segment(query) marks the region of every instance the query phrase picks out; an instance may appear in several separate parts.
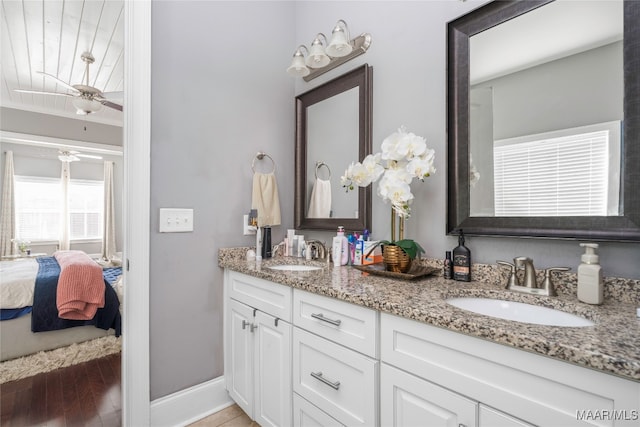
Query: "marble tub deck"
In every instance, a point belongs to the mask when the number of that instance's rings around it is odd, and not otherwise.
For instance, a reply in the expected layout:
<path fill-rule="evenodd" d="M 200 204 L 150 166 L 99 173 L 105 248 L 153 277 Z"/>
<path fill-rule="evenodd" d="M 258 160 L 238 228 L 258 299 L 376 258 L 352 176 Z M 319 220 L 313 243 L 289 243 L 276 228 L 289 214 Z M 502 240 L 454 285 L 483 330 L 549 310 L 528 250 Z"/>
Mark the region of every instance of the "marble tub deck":
<path fill-rule="evenodd" d="M 471 282 L 460 282 L 444 279 L 439 273 L 413 281 L 400 280 L 371 275 L 349 266 L 335 267 L 325 262 L 305 261 L 299 258 L 277 257 L 257 263 L 244 260 L 247 248 L 228 248 L 219 250 L 218 262 L 221 267 L 314 293 L 331 297 L 391 314 L 492 341 L 640 382 L 640 321 L 635 314 L 639 303 L 640 281 L 624 279 L 607 279 L 604 305 L 597 306 L 578 302 L 575 292 L 575 273 L 557 273 L 555 280 L 559 295 L 555 297 L 528 295 L 504 290 L 506 274 L 502 269 L 487 265 L 474 265 Z M 543 305 L 582 316 L 596 322 L 594 327 L 559 327 L 529 324 L 489 317 L 454 307 L 444 301 L 448 298 L 458 296 L 478 296 Z M 322 269 L 306 272 L 272 270 L 268 266 L 286 263 L 318 265 Z M 420 260 L 423 264 L 440 268 L 440 260 Z"/>

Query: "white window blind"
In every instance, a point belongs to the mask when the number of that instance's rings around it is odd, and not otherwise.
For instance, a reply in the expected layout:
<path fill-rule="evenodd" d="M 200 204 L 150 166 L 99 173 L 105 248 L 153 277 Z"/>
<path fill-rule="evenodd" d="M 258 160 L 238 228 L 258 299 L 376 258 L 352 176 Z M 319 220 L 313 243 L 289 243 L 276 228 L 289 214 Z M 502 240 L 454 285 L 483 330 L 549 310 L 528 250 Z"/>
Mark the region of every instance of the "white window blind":
<path fill-rule="evenodd" d="M 59 240 L 62 221 L 62 198 L 61 183 L 59 179 L 50 178 L 15 176 L 16 210 L 16 233 L 18 238 L 34 241 Z M 102 239 L 103 197 L 103 181 L 71 180 L 69 188 L 69 206 L 70 236 L 71 240 L 92 239 Z"/>
<path fill-rule="evenodd" d="M 495 212 L 496 216 L 607 216 L 609 177 L 609 130 L 591 132 L 515 143 L 504 142 L 494 145 L 494 162 Z"/>

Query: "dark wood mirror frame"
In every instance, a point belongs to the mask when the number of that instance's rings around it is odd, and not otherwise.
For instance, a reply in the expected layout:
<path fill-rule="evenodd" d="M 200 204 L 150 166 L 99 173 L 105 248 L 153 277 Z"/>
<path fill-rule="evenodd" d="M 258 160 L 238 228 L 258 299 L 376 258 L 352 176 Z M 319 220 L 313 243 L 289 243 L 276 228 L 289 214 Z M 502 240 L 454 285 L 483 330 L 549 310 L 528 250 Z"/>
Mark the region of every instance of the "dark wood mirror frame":
<path fill-rule="evenodd" d="M 548 3 L 551 0 L 525 1 L 512 1 L 491 2 L 449 23 L 447 30 L 447 67 L 448 185 L 447 234 L 457 234 L 459 229 L 470 235 L 487 235 L 516 236 L 614 241 L 640 241 L 640 26 L 640 1 L 624 0 L 624 35 L 623 45 L 624 71 L 623 174 L 621 182 L 621 195 L 623 214 L 619 216 L 547 217 L 470 217 L 469 155 L 470 87 L 469 79 L 470 69 L 469 37 L 473 35 Z"/>
<path fill-rule="evenodd" d="M 363 188 L 358 188 L 358 218 L 309 218 L 305 216 L 307 196 L 307 107 L 354 88 L 358 87 L 359 118 L 358 122 L 359 136 L 359 158 L 352 161 L 363 160 L 372 150 L 372 66 L 364 65 L 325 83 L 309 91 L 297 96 L 295 100 L 296 118 L 295 176 L 294 217 L 296 229 L 336 230 L 341 224 L 347 230 L 371 230 L 371 186 Z"/>

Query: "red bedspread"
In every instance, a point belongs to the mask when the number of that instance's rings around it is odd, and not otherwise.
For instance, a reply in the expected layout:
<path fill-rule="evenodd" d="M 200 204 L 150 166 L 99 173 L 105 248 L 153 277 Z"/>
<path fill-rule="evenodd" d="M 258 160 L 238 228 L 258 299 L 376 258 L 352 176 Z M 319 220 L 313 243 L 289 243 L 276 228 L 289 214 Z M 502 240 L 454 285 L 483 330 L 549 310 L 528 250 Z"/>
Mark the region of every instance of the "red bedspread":
<path fill-rule="evenodd" d="M 81 320 L 91 320 L 95 315 L 98 308 L 104 307 L 105 301 L 105 285 L 101 267 L 84 252 L 71 250 L 73 251 L 58 251 L 53 254 L 61 268 L 58 282 L 56 303 L 59 317 L 64 319 Z"/>

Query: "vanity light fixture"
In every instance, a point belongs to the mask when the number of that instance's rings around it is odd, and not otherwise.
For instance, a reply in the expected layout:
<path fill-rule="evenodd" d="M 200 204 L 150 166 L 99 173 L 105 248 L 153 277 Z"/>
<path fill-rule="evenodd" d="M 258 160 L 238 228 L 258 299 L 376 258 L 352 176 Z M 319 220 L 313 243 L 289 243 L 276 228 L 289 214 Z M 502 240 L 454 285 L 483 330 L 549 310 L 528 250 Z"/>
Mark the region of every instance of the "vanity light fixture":
<path fill-rule="evenodd" d="M 337 23 L 332 32 L 331 40 L 327 43 L 327 37 L 322 33 L 318 33 L 311 44 L 311 48 L 307 49 L 305 45 L 300 45 L 295 51 L 291 65 L 287 69 L 287 73 L 296 77 L 303 77 L 304 81 L 309 81 L 342 64 L 366 52 L 370 46 L 371 42 L 371 37 L 369 33 L 364 33 L 350 41 L 349 31 L 346 22 L 341 19 Z M 305 60 L 303 48 L 307 55 Z"/>
<path fill-rule="evenodd" d="M 339 20 L 336 25 L 332 31 L 332 37 L 330 42 L 326 50 L 328 55 L 335 57 L 342 57 L 346 56 L 352 52 L 353 48 L 349 42 L 349 33 L 347 25 L 345 21 Z"/>
<path fill-rule="evenodd" d="M 310 72 L 308 67 L 306 66 L 305 61 L 304 55 L 302 52 L 303 47 L 308 54 L 308 50 L 305 45 L 300 45 L 296 50 L 293 56 L 292 64 L 287 68 L 287 73 L 293 76 L 300 77 L 308 76 Z"/>
<path fill-rule="evenodd" d="M 330 60 L 329 56 L 325 53 L 325 49 L 320 37 L 324 39 L 325 45 L 327 41 L 323 33 L 318 33 L 318 34 L 312 43 L 306 61 L 306 65 L 311 68 L 320 68 L 324 67 L 329 64 Z"/>

